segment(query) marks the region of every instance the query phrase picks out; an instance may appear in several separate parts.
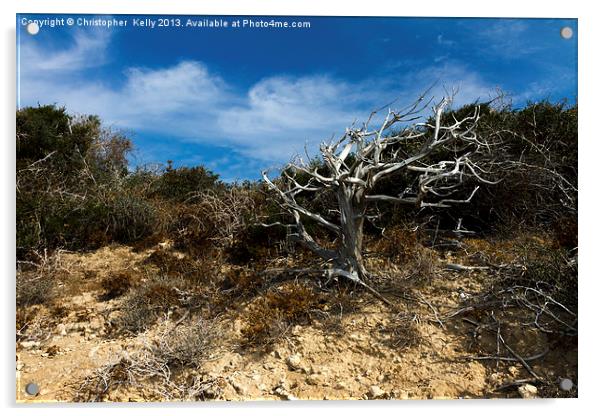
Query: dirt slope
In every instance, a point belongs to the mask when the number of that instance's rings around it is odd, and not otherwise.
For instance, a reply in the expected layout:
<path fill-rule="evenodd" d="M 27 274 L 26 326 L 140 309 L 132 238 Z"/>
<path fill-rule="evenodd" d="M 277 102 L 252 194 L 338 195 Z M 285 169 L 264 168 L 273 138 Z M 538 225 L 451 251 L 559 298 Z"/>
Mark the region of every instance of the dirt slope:
<path fill-rule="evenodd" d="M 442 274 L 421 292 L 427 301 L 412 305 L 417 315 L 404 321 L 406 326 L 396 332 L 400 322 L 388 306 L 367 296 L 362 298 L 356 311 L 341 316 L 334 322 L 327 319 L 318 321 L 313 325 L 292 325 L 276 343 L 268 348 L 243 348 L 239 337 L 243 324 L 234 308 L 224 314 L 220 345 L 213 356 L 197 368 L 184 370 L 179 378 L 201 377 L 211 381 L 215 394 L 208 397 L 220 400 L 370 399 L 440 399 L 494 397 L 519 397 L 516 388 L 494 391 L 499 384 L 529 378 L 528 372 L 517 362 L 497 362 L 463 359 L 476 353 L 471 343 L 472 324 L 461 319 L 440 324 L 424 317 L 432 315 L 432 310 L 453 307 L 466 297 L 478 291 L 484 278 L 482 272 L 458 273 L 449 271 Z M 84 380 L 98 369 L 133 353 L 147 341 L 153 330 L 131 337 L 109 335 L 114 316 L 119 313 L 120 299 L 103 300 L 99 282 L 110 273 L 125 269 L 134 271 L 153 251 L 135 253 L 128 247 L 113 246 L 86 254 L 64 254 L 63 262 L 66 273 L 62 282 L 61 313 L 51 306 L 29 306 L 32 320 L 17 345 L 17 400 L 25 402 L 38 401 L 72 401 Z M 552 379 L 568 377 L 576 380 L 577 346 L 570 349 L 554 349 L 542 359 L 533 363 L 533 369 Z M 162 399 L 143 385 L 135 389 L 126 388 L 110 391 L 103 400 L 126 401 Z M 527 330 L 518 328 L 514 338 L 523 351 L 536 351 L 548 347 L 546 339 Z M 40 385 L 40 393 L 34 398 L 23 391 L 30 381 Z"/>

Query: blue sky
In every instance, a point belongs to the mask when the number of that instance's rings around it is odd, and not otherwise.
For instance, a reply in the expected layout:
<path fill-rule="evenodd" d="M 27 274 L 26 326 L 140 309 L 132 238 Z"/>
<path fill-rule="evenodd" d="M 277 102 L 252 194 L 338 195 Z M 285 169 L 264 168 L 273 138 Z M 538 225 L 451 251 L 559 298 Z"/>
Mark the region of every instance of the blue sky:
<path fill-rule="evenodd" d="M 577 100 L 577 21 L 573 19 L 508 19 L 279 17 L 274 19 L 287 22 L 308 21 L 311 28 L 133 28 L 130 16 L 112 16 L 129 21 L 126 28 L 63 26 L 43 27 L 36 36 L 28 35 L 21 19 L 75 18 L 79 15 L 17 15 L 19 106 L 55 103 L 66 107 L 70 113 L 99 115 L 107 126 L 127 132 L 136 146 L 131 164 L 163 163 L 170 158 L 177 165 L 206 165 L 225 180 L 258 179 L 261 169 L 277 167 L 308 148 L 311 152 L 319 143 L 341 133 L 355 121 L 364 121 L 371 111 L 393 101 L 403 107 L 436 81 L 432 94 L 442 96 L 446 89 L 458 88 L 455 105 L 493 98 L 499 88 L 509 94 L 515 107 L 540 98 Z M 576 34 L 569 40 L 560 37 L 560 28 L 570 26 Z M 184 26 L 188 16 L 162 16 L 180 19 Z M 220 17 L 231 22 L 246 17 Z M 269 21 L 269 17 L 253 17 Z"/>

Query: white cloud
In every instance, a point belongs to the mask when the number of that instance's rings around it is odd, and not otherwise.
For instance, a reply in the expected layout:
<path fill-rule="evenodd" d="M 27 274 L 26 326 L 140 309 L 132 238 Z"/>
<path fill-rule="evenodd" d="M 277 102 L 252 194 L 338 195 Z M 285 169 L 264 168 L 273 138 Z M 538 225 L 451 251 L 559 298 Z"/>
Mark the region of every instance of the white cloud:
<path fill-rule="evenodd" d="M 109 31 L 92 31 L 88 32 L 80 31 L 76 31 L 74 35 L 71 43 L 67 48 L 58 50 L 48 49 L 48 45 L 43 46 L 37 43 L 37 38 L 32 36 L 22 38 L 20 48 L 22 66 L 22 70 L 33 72 L 43 76 L 48 73 L 63 72 L 73 72 L 92 67 L 101 65 L 105 63 L 107 55 L 107 49 L 111 36 Z"/>
<path fill-rule="evenodd" d="M 255 155 L 267 159 L 282 159 L 283 155 L 302 152 L 305 142 L 314 145 L 338 133 L 357 118 L 363 116 L 369 107 L 363 94 L 365 88 L 361 85 L 351 85 L 342 81 L 323 76 L 309 76 L 307 77 L 273 77 L 262 80 L 250 88 L 243 105 L 226 107 L 220 114 L 218 120 L 218 127 L 225 137 L 237 138 L 238 144 Z"/>
<path fill-rule="evenodd" d="M 183 111 L 189 111 L 189 106 L 204 106 L 206 111 L 211 111 L 213 107 L 226 100 L 229 89 L 225 82 L 217 76 L 211 75 L 205 65 L 198 62 L 184 61 L 174 66 L 163 69 L 147 69 L 133 68 L 127 71 L 126 78 L 126 86 L 123 91 L 123 95 L 129 97 L 132 108 L 137 113 L 143 113 L 153 115 Z"/>
<path fill-rule="evenodd" d="M 464 65 L 448 61 L 442 64 L 430 66 L 423 69 L 406 75 L 402 81 L 402 84 L 408 86 L 414 86 L 409 90 L 416 96 L 422 92 L 431 85 L 435 84 L 430 94 L 437 97 L 443 97 L 457 90 L 454 100 L 454 105 L 459 106 L 477 101 L 486 101 L 494 97 L 497 86 L 487 82 L 476 72 L 471 70 Z"/>
<path fill-rule="evenodd" d="M 390 73 L 387 77 L 351 82 L 320 74 L 297 77 L 283 75 L 268 77 L 240 92 L 201 62 L 188 60 L 160 68 L 128 68 L 117 82 L 99 81 L 86 77 L 85 69 L 102 61 L 94 58 L 106 56 L 110 39 L 104 36 L 94 39 L 87 35 L 77 34 L 70 48 L 49 53 L 25 44 L 20 63 L 28 68 L 21 71 L 21 104 L 26 105 L 54 103 L 66 106 L 68 111 L 86 114 L 98 114 L 107 124 L 130 130 L 167 135 L 174 140 L 206 143 L 229 147 L 238 157 L 238 167 L 230 167 L 231 172 L 244 167 L 244 157 L 251 163 L 271 164 L 284 162 L 296 153 L 302 153 L 306 142 L 312 150 L 320 142 L 340 134 L 355 120 L 361 122 L 376 108 L 398 99 L 393 106 L 402 106 L 411 102 L 435 81 L 440 80 L 432 95 L 445 95 L 445 88 L 460 88 L 455 103 L 461 104 L 489 98 L 494 88 L 469 68 L 450 61 L 434 66 L 419 68 L 406 74 Z M 37 61 L 43 54 L 45 60 L 43 64 Z"/>

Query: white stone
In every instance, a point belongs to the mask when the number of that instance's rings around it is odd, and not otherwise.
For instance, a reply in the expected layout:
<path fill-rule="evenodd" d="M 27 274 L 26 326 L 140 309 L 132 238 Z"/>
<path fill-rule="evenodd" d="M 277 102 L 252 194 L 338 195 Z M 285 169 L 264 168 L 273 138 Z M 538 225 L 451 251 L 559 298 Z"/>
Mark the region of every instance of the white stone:
<path fill-rule="evenodd" d="M 67 332 L 65 324 L 61 323 L 59 324 L 58 324 L 56 328 L 56 332 L 61 336 L 66 336 L 67 334 Z"/>
<path fill-rule="evenodd" d="M 321 377 L 317 374 L 310 374 L 306 379 L 307 384 L 316 386 L 320 384 L 321 380 Z"/>
<path fill-rule="evenodd" d="M 335 385 L 335 389 L 340 390 L 345 390 L 347 389 L 347 385 L 344 382 L 340 381 Z"/>
<path fill-rule="evenodd" d="M 521 397 L 525 399 L 529 399 L 536 398 L 538 392 L 537 387 L 534 386 L 530 384 L 524 384 L 524 385 L 519 386 L 518 391 Z"/>
<path fill-rule="evenodd" d="M 231 381 L 230 383 L 237 393 L 241 395 L 245 395 L 247 394 L 247 390 L 245 386 L 235 381 Z"/>
<path fill-rule="evenodd" d="M 383 397 L 386 393 L 386 392 L 376 385 L 374 385 L 369 388 L 369 394 L 368 394 L 370 398 L 375 399 Z"/>
<path fill-rule="evenodd" d="M 301 356 L 298 354 L 294 354 L 290 356 L 289 356 L 286 361 L 288 365 L 292 370 L 296 370 L 301 368 Z"/>
<path fill-rule="evenodd" d="M 40 342 L 34 341 L 24 341 L 20 343 L 23 348 L 28 349 L 32 349 L 37 348 L 40 346 Z"/>

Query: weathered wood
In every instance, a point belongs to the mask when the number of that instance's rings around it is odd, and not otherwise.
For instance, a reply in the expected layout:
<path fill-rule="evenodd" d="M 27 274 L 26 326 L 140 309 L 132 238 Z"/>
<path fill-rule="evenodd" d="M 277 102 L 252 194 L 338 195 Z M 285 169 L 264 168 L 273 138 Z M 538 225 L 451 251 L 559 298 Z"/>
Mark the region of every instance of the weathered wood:
<path fill-rule="evenodd" d="M 338 140 L 320 145 L 320 152 L 327 173 L 319 172 L 317 167 L 311 167 L 301 157 L 285 166 L 278 181 L 272 181 L 264 171 L 263 180 L 278 196 L 281 207 L 293 217 L 293 224 L 282 224 L 288 228 L 291 238 L 303 245 L 329 264 L 331 269 L 345 271 L 339 275 L 363 283 L 367 275 L 363 261 L 363 228 L 369 203 L 376 201 L 387 201 L 410 204 L 417 207 L 448 207 L 452 204 L 469 203 L 480 187 L 474 186 L 469 196 L 464 198 L 454 197 L 469 177 L 475 182 L 496 183 L 483 177 L 485 170 L 477 165 L 479 157 L 490 151 L 492 147 L 476 135 L 475 127 L 479 119 L 479 107 L 475 106 L 474 112 L 461 120 L 454 119 L 450 125 L 444 125 L 441 118 L 451 104 L 451 98 L 446 97 L 433 106 L 433 124 L 423 122 L 408 126 L 409 122 L 417 119 L 434 100 L 425 100 L 424 94 L 413 104 L 400 111 L 389 110 L 378 128 L 372 129 L 369 124 L 377 112 L 373 112 L 361 128 L 348 128 Z M 302 206 L 296 198 L 299 194 L 317 192 L 326 189 L 332 190 L 337 198 L 337 222 L 327 218 Z M 372 192 L 378 182 L 403 169 L 417 176 L 416 186 L 411 189 L 404 189 L 397 195 L 380 195 Z M 303 225 L 302 219 L 313 221 L 333 234 L 336 244 L 335 250 L 323 248 L 307 231 Z M 457 155 L 454 160 L 427 161 L 432 154 L 445 146 L 454 146 Z M 422 143 L 414 154 L 405 154 L 400 145 L 409 141 Z M 397 132 L 393 133 L 393 126 L 399 126 Z"/>

